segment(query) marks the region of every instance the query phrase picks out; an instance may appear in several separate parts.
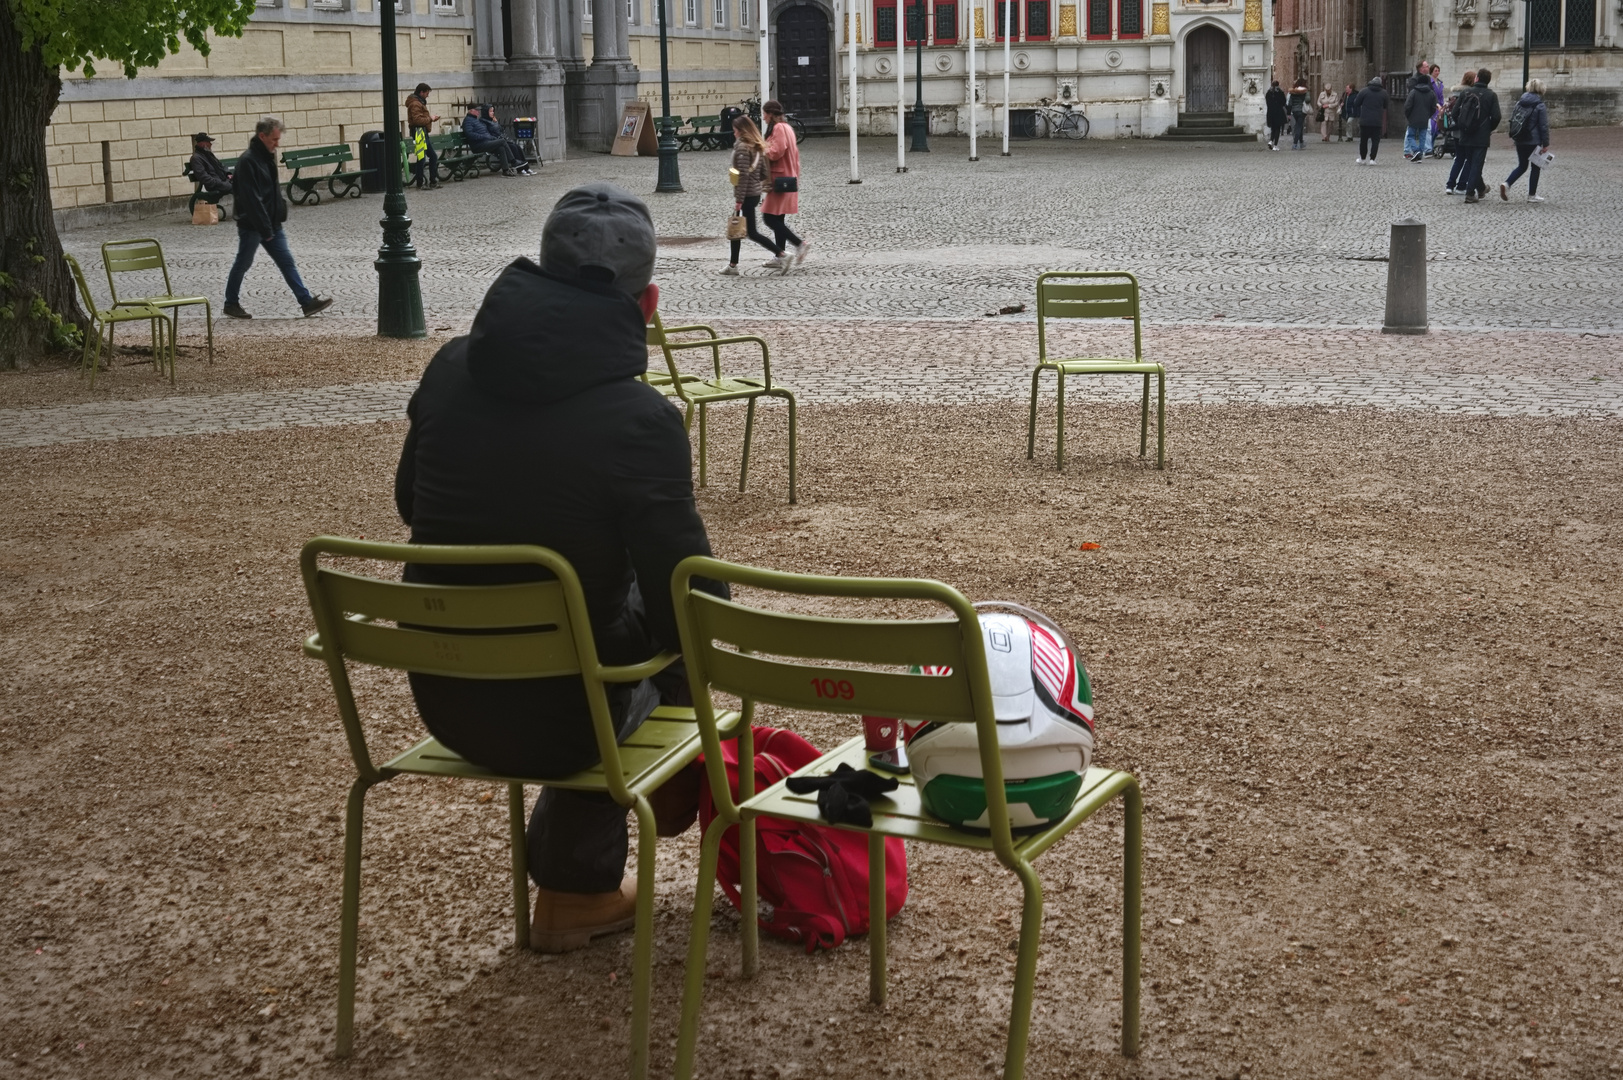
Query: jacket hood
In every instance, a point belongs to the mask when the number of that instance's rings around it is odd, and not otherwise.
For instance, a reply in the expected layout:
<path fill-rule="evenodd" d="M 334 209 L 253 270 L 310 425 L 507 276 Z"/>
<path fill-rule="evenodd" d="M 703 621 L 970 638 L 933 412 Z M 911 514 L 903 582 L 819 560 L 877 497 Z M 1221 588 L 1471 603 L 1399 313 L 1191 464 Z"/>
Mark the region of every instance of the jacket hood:
<path fill-rule="evenodd" d="M 1384 86 L 1379 76 L 1370 78 L 1366 88 L 1380 89 L 1384 89 Z"/>
<path fill-rule="evenodd" d="M 647 368 L 646 329 L 638 302 L 624 291 L 589 282 L 560 279 L 547 274 L 527 258 L 520 258 L 503 271 L 488 291 L 468 335 L 467 366 L 472 381 L 484 394 L 542 404 L 564 400 L 591 388 L 642 374 Z"/>
<path fill-rule="evenodd" d="M 1518 100 L 1518 104 L 1531 107 L 1542 103 L 1542 97 L 1536 93 L 1529 91 L 1524 93 Z"/>

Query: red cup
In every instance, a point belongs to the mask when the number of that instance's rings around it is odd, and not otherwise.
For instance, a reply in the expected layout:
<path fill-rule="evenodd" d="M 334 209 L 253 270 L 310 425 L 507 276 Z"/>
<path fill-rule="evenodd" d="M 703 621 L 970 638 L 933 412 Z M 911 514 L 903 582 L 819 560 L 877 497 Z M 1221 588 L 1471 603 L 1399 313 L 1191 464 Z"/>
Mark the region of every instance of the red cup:
<path fill-rule="evenodd" d="M 901 726 L 900 721 L 893 718 L 864 716 L 865 743 L 867 751 L 885 751 L 894 749 L 898 742 L 898 733 Z"/>

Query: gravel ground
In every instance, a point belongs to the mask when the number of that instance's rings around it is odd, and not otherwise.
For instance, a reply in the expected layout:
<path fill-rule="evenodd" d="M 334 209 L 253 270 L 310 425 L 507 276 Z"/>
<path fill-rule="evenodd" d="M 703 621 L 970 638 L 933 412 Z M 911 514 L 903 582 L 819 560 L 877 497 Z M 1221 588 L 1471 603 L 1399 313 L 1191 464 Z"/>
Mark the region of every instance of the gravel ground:
<path fill-rule="evenodd" d="M 1084 648 L 1099 700 L 1100 762 L 1141 776 L 1148 803 L 1144 1050 L 1136 1064 L 1117 1058 L 1120 815 L 1101 814 L 1041 861 L 1049 902 L 1029 1070 L 1033 1077 L 1604 1076 L 1623 1070 L 1623 965 L 1617 948 L 1620 680 L 1620 429 L 1614 421 L 1455 419 L 1361 411 L 1184 406 L 1177 412 L 1178 466 L 1162 474 L 1133 457 L 1126 409 L 1080 406 L 1066 474 L 1021 456 L 1019 407 L 820 406 L 804 410 L 803 505 L 783 504 L 782 426 L 768 422 L 749 494 L 713 485 L 699 497 L 719 555 L 804 571 L 938 576 L 977 598 L 1018 598 L 1058 617 Z M 13 960 L 0 969 L 0 1077 L 284 1076 L 607 1077 L 624 1070 L 630 935 L 555 959 L 511 950 L 502 806 L 471 786 L 409 779 L 376 788 L 369 804 L 357 1058 L 331 1064 L 342 799 L 352 775 L 323 673 L 297 649 L 309 623 L 294 560 L 300 541 L 318 531 L 400 538 L 389 491 L 402 425 L 383 424 L 13 450 L 0 455 L 0 639 L 10 660 L 0 678 L 0 937 Z M 718 914 L 701 1059 L 705 1076 L 991 1076 L 1000 1060 L 1019 893 L 995 863 L 963 853 L 913 849 L 910 903 L 893 924 L 891 1005 L 868 1006 L 862 941 L 817 958 L 768 942 L 758 983 L 738 981 L 733 913 Z M 668 1069 L 697 842 L 694 832 L 662 844 L 657 899 L 655 1066 Z M 417 729 L 399 679 L 359 679 L 375 738 L 404 746 Z M 736 462 L 738 417 L 721 415 L 713 461 Z M 780 716 L 826 746 L 846 729 Z"/>

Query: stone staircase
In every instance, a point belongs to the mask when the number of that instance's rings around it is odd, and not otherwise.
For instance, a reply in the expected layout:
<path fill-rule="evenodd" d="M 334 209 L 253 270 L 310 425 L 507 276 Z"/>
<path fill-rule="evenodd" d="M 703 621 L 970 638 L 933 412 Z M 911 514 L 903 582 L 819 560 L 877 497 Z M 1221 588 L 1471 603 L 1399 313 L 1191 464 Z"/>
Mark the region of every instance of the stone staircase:
<path fill-rule="evenodd" d="M 1194 114 L 1179 112 L 1178 124 L 1157 138 L 1166 140 L 1235 143 L 1255 143 L 1259 137 L 1234 124 L 1233 113 L 1214 113 Z"/>

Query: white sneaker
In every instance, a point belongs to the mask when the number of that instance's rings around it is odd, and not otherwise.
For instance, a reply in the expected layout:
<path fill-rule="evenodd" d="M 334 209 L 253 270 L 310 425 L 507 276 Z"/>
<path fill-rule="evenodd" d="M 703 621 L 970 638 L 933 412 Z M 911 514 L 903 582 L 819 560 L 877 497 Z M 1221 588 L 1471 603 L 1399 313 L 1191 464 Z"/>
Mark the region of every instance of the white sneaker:
<path fill-rule="evenodd" d="M 781 269 L 783 264 L 783 257 L 775 257 L 766 261 L 761 264 L 763 268 L 772 269 Z"/>
<path fill-rule="evenodd" d="M 723 276 L 740 276 L 739 268 L 735 265 L 730 265 L 719 272 Z"/>
<path fill-rule="evenodd" d="M 794 257 L 786 253 L 779 261 L 780 273 L 786 277 L 795 264 Z"/>
<path fill-rule="evenodd" d="M 1541 203 L 1546 201 L 1545 197 L 1536 195 L 1529 195 L 1526 201 L 1530 203 Z"/>
<path fill-rule="evenodd" d="M 1373 166 L 1377 165 L 1377 160 L 1372 157 L 1366 161 L 1366 165 Z"/>
<path fill-rule="evenodd" d="M 802 243 L 797 247 L 794 259 L 794 264 L 798 266 L 806 259 L 809 253 L 810 243 L 809 239 L 803 239 Z"/>
<path fill-rule="evenodd" d="M 1367 159 L 1360 157 L 1356 160 L 1356 164 L 1363 165 L 1367 163 Z"/>
<path fill-rule="evenodd" d="M 1462 193 L 1457 191 L 1452 187 L 1445 187 L 1445 195 L 1455 195 Z"/>

